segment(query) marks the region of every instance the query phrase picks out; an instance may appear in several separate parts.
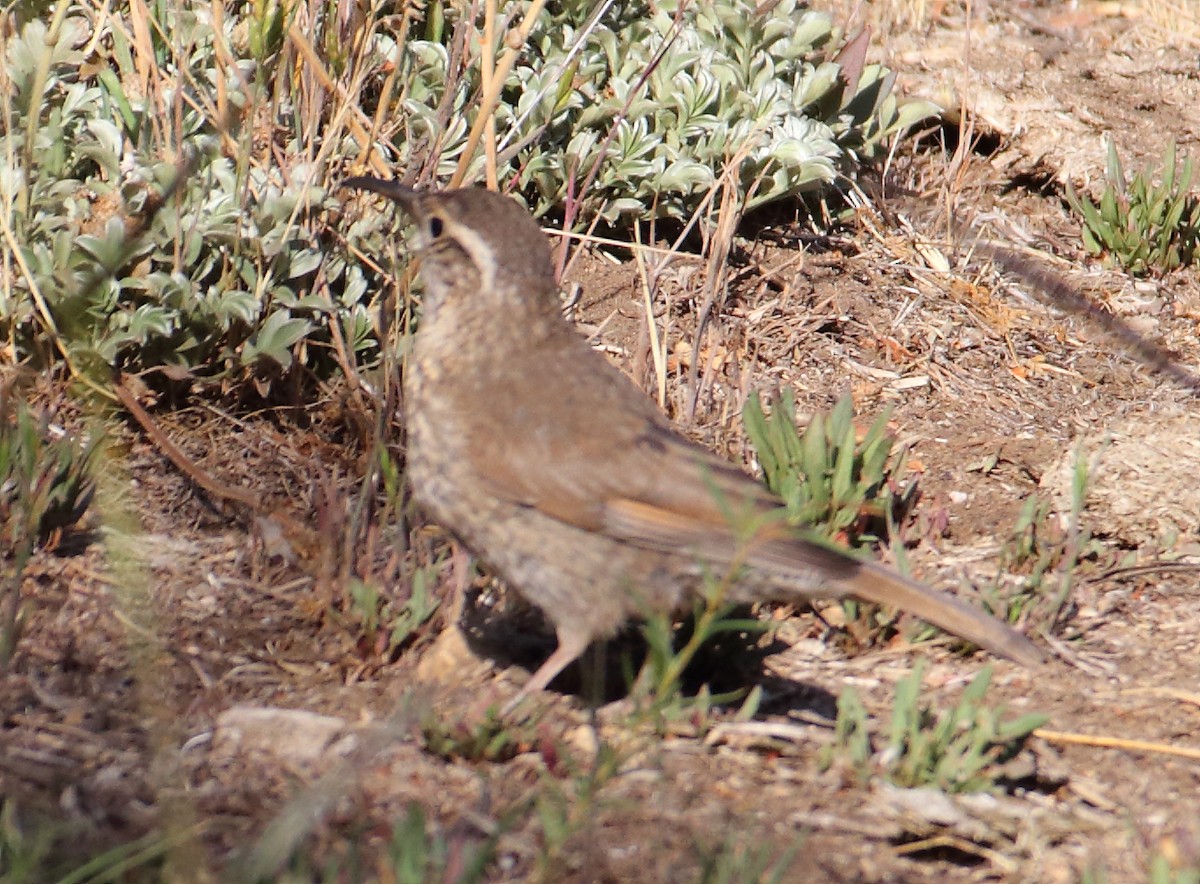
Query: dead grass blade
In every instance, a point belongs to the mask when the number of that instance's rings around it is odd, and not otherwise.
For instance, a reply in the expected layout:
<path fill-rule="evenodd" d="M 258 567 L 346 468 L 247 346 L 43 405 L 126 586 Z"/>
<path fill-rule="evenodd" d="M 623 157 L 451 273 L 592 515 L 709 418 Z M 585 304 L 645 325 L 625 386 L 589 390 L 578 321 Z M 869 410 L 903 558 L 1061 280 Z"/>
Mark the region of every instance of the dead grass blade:
<path fill-rule="evenodd" d="M 1113 748 L 1136 752 L 1166 755 L 1200 761 L 1200 748 L 1182 747 L 1149 741 L 1048 730 L 1039 728 L 1033 731 L 1032 735 L 1053 743 L 1075 745 L 1083 745 L 1104 748 Z"/>

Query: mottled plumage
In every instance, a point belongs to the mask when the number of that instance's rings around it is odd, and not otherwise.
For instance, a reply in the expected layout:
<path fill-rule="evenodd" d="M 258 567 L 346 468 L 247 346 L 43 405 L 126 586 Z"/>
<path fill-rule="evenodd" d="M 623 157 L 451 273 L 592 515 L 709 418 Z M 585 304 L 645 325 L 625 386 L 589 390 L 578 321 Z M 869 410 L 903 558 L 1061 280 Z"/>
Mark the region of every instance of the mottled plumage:
<path fill-rule="evenodd" d="M 527 683 L 522 695 L 542 689 L 593 640 L 610 635 L 632 617 L 683 607 L 702 586 L 702 569 L 721 575 L 736 563 L 745 566 L 730 601 L 787 600 L 848 596 L 900 608 L 1001 655 L 1032 666 L 1042 655 L 1024 636 L 955 597 L 935 591 L 885 568 L 799 537 L 775 519 L 766 519 L 751 543 L 739 545 L 732 524 L 777 511 L 782 503 L 746 474 L 678 434 L 654 404 L 583 340 L 561 315 L 547 241 L 532 217 L 513 200 L 478 188 L 428 194 L 375 178 L 351 178 L 344 186 L 372 191 L 396 200 L 418 225 L 414 246 L 426 288 L 421 317 L 404 380 L 409 476 L 416 501 L 546 615 L 557 631 L 558 649 Z"/>

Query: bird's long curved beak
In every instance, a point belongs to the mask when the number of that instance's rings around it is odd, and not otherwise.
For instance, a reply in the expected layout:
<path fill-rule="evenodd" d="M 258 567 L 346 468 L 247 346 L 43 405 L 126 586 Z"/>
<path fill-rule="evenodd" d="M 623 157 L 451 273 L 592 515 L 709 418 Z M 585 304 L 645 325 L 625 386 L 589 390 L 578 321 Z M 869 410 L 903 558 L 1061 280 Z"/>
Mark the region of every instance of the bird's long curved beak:
<path fill-rule="evenodd" d="M 344 180 L 340 183 L 339 188 L 348 188 L 373 192 L 389 198 L 400 204 L 404 209 L 411 211 L 415 206 L 420 196 L 420 192 L 395 180 L 387 180 L 371 176 L 356 176 Z"/>

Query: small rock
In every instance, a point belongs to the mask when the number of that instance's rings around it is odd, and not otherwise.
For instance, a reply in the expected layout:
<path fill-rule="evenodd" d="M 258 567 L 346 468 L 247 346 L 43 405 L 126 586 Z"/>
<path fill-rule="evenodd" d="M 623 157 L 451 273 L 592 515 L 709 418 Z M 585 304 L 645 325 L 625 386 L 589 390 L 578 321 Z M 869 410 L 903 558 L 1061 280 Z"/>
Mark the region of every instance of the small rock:
<path fill-rule="evenodd" d="M 218 715 L 213 739 L 214 753 L 228 755 L 260 752 L 294 762 L 310 762 L 331 754 L 344 755 L 352 749 L 356 742 L 355 736 L 347 731 L 348 724 L 342 719 L 301 710 L 270 707 L 236 706 Z"/>
<path fill-rule="evenodd" d="M 480 664 L 480 659 L 469 647 L 462 631 L 456 626 L 450 626 L 442 631 L 422 657 L 417 666 L 416 675 L 420 682 L 436 685 L 443 684 L 456 684 L 462 681 L 465 667 Z"/>

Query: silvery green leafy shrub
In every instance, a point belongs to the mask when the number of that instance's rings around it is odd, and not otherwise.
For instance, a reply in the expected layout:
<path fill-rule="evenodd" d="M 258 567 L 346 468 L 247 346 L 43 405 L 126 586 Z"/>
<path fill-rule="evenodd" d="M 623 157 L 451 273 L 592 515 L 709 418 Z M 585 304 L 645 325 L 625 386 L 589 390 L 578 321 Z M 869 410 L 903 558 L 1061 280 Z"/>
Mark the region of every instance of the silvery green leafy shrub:
<path fill-rule="evenodd" d="M 515 177 L 540 212 L 562 203 L 573 180 L 576 193 L 594 168 L 597 174 L 583 197 L 583 214 L 597 213 L 612 223 L 622 217 L 687 216 L 713 188 L 727 162 L 735 165 L 735 178 L 747 208 L 821 188 L 874 153 L 885 139 L 936 110 L 919 101 L 901 107 L 891 91 L 893 76 L 878 65 L 865 66 L 853 91 L 843 87 L 840 66 L 832 61 L 834 32 L 829 16 L 786 0 L 763 12 L 754 0 L 668 1 L 654 3 L 612 3 L 593 28 L 587 26 L 599 3 L 564 2 L 535 29 L 529 49 L 515 67 L 497 115 L 503 181 Z M 440 42 L 412 41 L 403 49 L 412 74 L 404 110 L 421 141 L 443 143 L 439 174 L 451 173 L 468 130 L 459 112 L 445 131 L 439 128 L 434 110 L 452 85 L 454 110 L 463 109 L 479 84 L 477 69 L 448 84 L 449 52 Z M 651 66 L 664 42 L 668 46 L 656 66 Z"/>
<path fill-rule="evenodd" d="M 130 41 L 132 10 L 117 0 L 105 21 L 122 23 L 95 33 L 91 8 L 68 6 L 0 30 L 0 152 L 0 209 L 10 222 L 0 269 L 0 328 L 18 358 L 36 357 L 45 365 L 65 350 L 73 366 L 103 380 L 112 369 L 172 365 L 203 381 L 234 385 L 252 376 L 261 383 L 298 362 L 319 371 L 331 364 L 331 344 L 365 362 L 378 355 L 366 271 L 346 243 L 377 254 L 384 242 L 375 222 L 328 223 L 329 181 L 363 150 L 342 128 L 328 140 L 323 134 L 344 100 L 302 84 L 307 69 L 286 38 L 298 4 L 260 0 L 226 5 L 218 36 L 210 4 L 158 3 L 141 43 Z M 728 167 L 747 207 L 813 190 L 851 170 L 890 136 L 930 110 L 923 103 L 899 107 L 884 69 L 867 65 L 853 90 L 844 86 L 833 58 L 838 42 L 828 17 L 786 0 L 759 12 L 751 0 L 605 3 L 562 0 L 544 11 L 507 82 L 496 114 L 501 182 L 518 188 L 539 214 L 579 193 L 577 220 L 598 216 L 618 224 L 649 216 L 684 217 L 698 207 Z M 339 40 L 332 4 L 314 4 L 305 28 L 312 45 L 346 48 L 328 67 L 342 74 L 341 86 L 368 114 L 391 65 L 398 65 L 399 101 L 385 111 L 387 148 L 399 175 L 422 163 L 444 182 L 459 160 L 478 101 L 481 28 L 454 18 L 462 5 L 430 0 L 401 48 L 384 26 L 376 27 L 365 72 L 352 40 Z M 220 81 L 235 112 L 218 124 L 214 94 Z M 505 16 L 529 8 L 523 0 L 500 5 Z M 218 44 L 234 55 L 219 65 Z M 188 172 L 174 185 L 183 158 Z"/>
<path fill-rule="evenodd" d="M 21 255 L 6 268 L 13 285 L 0 287 L 0 325 L 22 355 L 48 356 L 46 310 L 76 367 L 102 378 L 115 366 L 174 365 L 207 380 L 233 380 L 288 368 L 308 337 L 327 334 L 325 324 L 335 321 L 349 349 L 365 355 L 377 349 L 364 297 L 368 284 L 360 265 L 340 250 L 327 258 L 310 217 L 327 202 L 324 170 L 307 163 L 294 144 L 282 146 L 287 166 L 247 161 L 249 154 L 224 150 L 202 102 L 193 93 L 179 103 L 178 143 L 165 143 L 150 104 L 125 92 L 136 81 L 128 48 L 115 34 L 112 58 L 83 55 L 90 24 L 68 15 L 56 35 L 42 20 L 30 20 L 0 46 L 7 82 L 9 124 L 0 128 L 0 150 L 23 161 L 0 172 L 0 210 L 6 211 Z M 165 23 L 186 51 L 161 58 L 167 90 L 175 85 L 164 73 L 181 62 L 187 84 L 208 83 L 214 77 L 211 23 L 195 10 L 167 5 Z M 178 177 L 180 148 L 193 160 L 170 198 L 162 200 Z M 114 65 L 88 77 L 83 71 L 106 61 Z M 319 273 L 325 284 L 318 295 L 314 282 Z"/>

